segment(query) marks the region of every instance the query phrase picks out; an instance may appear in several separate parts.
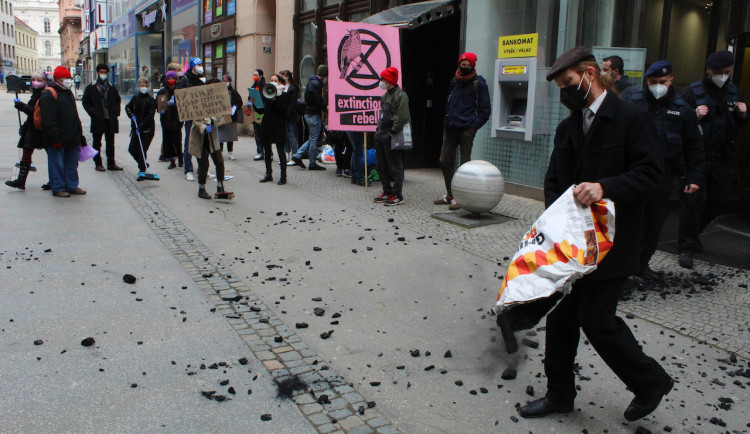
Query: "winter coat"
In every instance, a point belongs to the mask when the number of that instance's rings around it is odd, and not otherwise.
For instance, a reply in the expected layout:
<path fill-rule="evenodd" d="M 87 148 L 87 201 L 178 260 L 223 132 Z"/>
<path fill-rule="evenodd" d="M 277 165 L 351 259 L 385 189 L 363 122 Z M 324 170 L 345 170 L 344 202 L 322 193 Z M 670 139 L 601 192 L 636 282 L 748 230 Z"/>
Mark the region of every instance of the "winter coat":
<path fill-rule="evenodd" d="M 288 108 L 292 100 L 289 94 L 286 91 L 272 100 L 268 99 L 263 96 L 264 109 L 257 108 L 258 113 L 263 114 L 263 118 L 261 124 L 262 132 L 261 139 L 264 144 L 274 143 L 281 144 L 286 144 L 286 117 L 288 112 Z"/>
<path fill-rule="evenodd" d="M 132 118 L 135 114 L 138 124 L 138 128 L 141 133 L 148 134 L 155 132 L 155 124 L 154 117 L 157 106 L 156 100 L 149 94 L 143 94 L 139 92 L 128 103 L 125 108 L 126 113 L 129 119 L 131 119 L 131 130 L 135 131 L 136 125 L 132 120 Z"/>
<path fill-rule="evenodd" d="M 470 128 L 476 131 L 482 127 L 488 120 L 491 112 L 491 106 L 488 87 L 484 78 L 477 75 L 474 79 L 466 82 L 462 82 L 455 79 L 451 80 L 446 106 L 446 110 L 443 121 L 443 127 L 446 129 L 465 129 Z"/>
<path fill-rule="evenodd" d="M 42 89 L 34 89 L 28 103 L 24 103 L 21 101 L 15 103 L 15 108 L 19 111 L 27 115 L 27 119 L 23 124 L 21 128 L 21 136 L 18 143 L 18 148 L 22 148 L 27 150 L 40 149 L 44 148 L 41 131 L 34 126 L 33 115 L 35 107 L 42 93 Z"/>
<path fill-rule="evenodd" d="M 316 115 L 320 116 L 327 108 L 327 104 L 323 98 L 322 94 L 323 90 L 323 82 L 317 77 L 319 76 L 313 74 L 310 77 L 304 91 L 304 98 L 306 106 L 304 114 L 309 115 Z"/>
<path fill-rule="evenodd" d="M 174 130 L 182 128 L 184 123 L 179 121 L 179 117 L 176 106 L 177 105 L 168 106 L 164 114 L 160 114 L 160 122 L 163 130 Z M 161 88 L 157 94 L 157 101 L 160 96 L 165 95 L 168 102 L 174 95 L 174 90 L 170 90 L 167 86 Z"/>
<path fill-rule="evenodd" d="M 375 138 L 384 141 L 390 141 L 390 134 L 395 134 L 402 130 L 403 126 L 410 120 L 409 101 L 407 94 L 399 86 L 395 86 L 386 92 L 381 98 L 381 106 L 389 105 L 391 114 L 387 119 L 384 114 L 381 118 L 378 123 L 375 134 Z"/>
<path fill-rule="evenodd" d="M 242 112 L 243 108 L 243 103 L 242 99 L 240 95 L 233 87 L 229 86 L 228 90 L 230 94 L 230 105 L 236 108 L 234 115 L 232 115 L 232 122 L 237 122 L 241 121 Z"/>
<path fill-rule="evenodd" d="M 290 102 L 288 106 L 286 120 L 287 122 L 296 123 L 299 116 L 297 108 L 297 101 L 299 93 L 299 88 L 293 83 L 289 83 L 286 92 L 289 96 Z"/>
<path fill-rule="evenodd" d="M 572 110 L 570 116 L 558 125 L 554 140 L 554 147 L 544 182 L 545 205 L 550 206 L 571 185 L 586 182 L 600 183 L 606 197 L 615 202 L 616 229 L 613 247 L 596 271 L 583 278 L 597 280 L 624 277 L 638 272 L 640 268 L 639 257 L 644 201 L 660 183 L 663 175 L 662 165 L 657 151 L 660 147 L 654 125 L 647 112 L 620 99 L 615 93 L 610 91 L 599 108 L 587 135 L 583 136 L 582 125 L 583 115 L 581 110 Z"/>
<path fill-rule="evenodd" d="M 84 143 L 81 123 L 78 114 L 74 95 L 71 91 L 55 83 L 49 85 L 54 88 L 57 94 L 56 99 L 49 90 L 45 89 L 39 99 L 41 114 L 43 122 L 42 136 L 44 146 L 50 146 L 59 143 L 64 146 L 73 144 L 80 145 Z"/>
<path fill-rule="evenodd" d="M 82 98 L 82 104 L 85 110 L 91 118 L 91 125 L 90 130 L 92 134 L 111 133 L 119 133 L 119 125 L 118 118 L 121 112 L 121 98 L 116 87 L 107 82 L 105 96 L 97 87 L 101 80 L 97 81 L 88 85 L 85 89 Z M 109 119 L 105 119 L 105 114 L 104 110 L 105 104 L 109 112 Z"/>
<path fill-rule="evenodd" d="M 220 146 L 217 132 L 216 119 L 193 120 L 189 137 L 189 146 L 188 150 L 190 154 L 198 158 L 201 158 L 204 144 L 204 136 L 207 135 L 208 139 L 205 143 L 210 153 L 220 150 Z M 208 124 L 213 124 L 211 133 L 205 133 L 205 129 Z"/>
<path fill-rule="evenodd" d="M 176 85 L 176 89 L 180 89 L 189 87 L 196 86 L 204 85 L 205 83 L 200 79 L 205 77 L 202 75 L 197 75 L 190 70 L 185 73 L 185 75 L 179 79 Z"/>

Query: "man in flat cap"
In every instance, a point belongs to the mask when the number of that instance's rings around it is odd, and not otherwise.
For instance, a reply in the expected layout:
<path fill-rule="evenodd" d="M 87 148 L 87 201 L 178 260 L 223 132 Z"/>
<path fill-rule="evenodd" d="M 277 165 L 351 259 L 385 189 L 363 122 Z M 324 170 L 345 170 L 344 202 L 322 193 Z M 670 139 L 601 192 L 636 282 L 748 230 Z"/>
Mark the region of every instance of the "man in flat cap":
<path fill-rule="evenodd" d="M 648 112 L 656 127 L 665 174 L 662 183 L 655 188 L 645 207 L 644 228 L 640 256 L 640 266 L 639 277 L 660 282 L 661 276 L 649 268 L 649 262 L 656 249 L 661 229 L 669 212 L 669 199 L 676 183 L 681 202 L 678 243 L 680 251 L 692 248 L 691 242 L 698 238 L 697 227 L 693 222 L 692 209 L 694 202 L 692 198 L 703 184 L 704 174 L 704 158 L 703 139 L 694 109 L 687 104 L 684 99 L 677 95 L 672 86 L 674 80 L 671 61 L 661 60 L 652 64 L 645 73 L 648 90 L 635 90 L 630 93 L 628 101 L 637 105 Z"/>
<path fill-rule="evenodd" d="M 547 316 L 544 366 L 548 389 L 545 396 L 519 408 L 520 416 L 528 418 L 542 417 L 552 413 L 573 412 L 576 393 L 574 366 L 581 329 L 600 356 L 635 395 L 623 416 L 630 421 L 640 419 L 656 409 L 664 395 L 672 389 L 674 381 L 653 358 L 646 356 L 627 325 L 616 313 L 620 291 L 627 276 L 639 271 L 638 255 L 644 200 L 661 181 L 662 167 L 655 151 L 659 147 L 654 126 L 647 113 L 620 99 L 613 90 L 611 76 L 602 73 L 591 52 L 583 47 L 576 47 L 561 55 L 552 66 L 546 79 L 559 85 L 561 102 L 570 110 L 570 115 L 558 125 L 544 187 L 546 207 L 550 205 L 572 185 L 575 198 L 581 205 L 588 206 L 605 197 L 615 201 L 616 233 L 612 249 L 594 272 L 578 280 Z"/>
<path fill-rule="evenodd" d="M 680 95 L 695 111 L 704 135 L 705 163 L 705 187 L 702 194 L 694 195 L 691 210 L 693 223 L 697 226 L 695 238 L 690 240 L 687 247 L 680 246 L 679 263 L 683 268 L 693 268 L 693 252 L 702 252 L 703 248 L 697 236 L 726 206 L 728 193 L 731 187 L 729 158 L 731 158 L 738 129 L 748 121 L 747 106 L 742 100 L 739 89 L 729 81 L 734 61 L 733 54 L 728 51 L 720 51 L 710 55 L 706 61 L 706 77 L 683 88 Z M 703 196 L 705 201 L 701 209 L 700 203 Z"/>

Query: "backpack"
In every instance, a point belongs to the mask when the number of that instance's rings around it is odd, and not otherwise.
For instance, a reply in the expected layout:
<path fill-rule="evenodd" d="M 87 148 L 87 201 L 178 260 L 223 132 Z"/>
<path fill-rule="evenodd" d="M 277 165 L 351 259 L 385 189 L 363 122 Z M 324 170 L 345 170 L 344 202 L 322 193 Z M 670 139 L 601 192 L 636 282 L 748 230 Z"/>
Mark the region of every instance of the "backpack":
<path fill-rule="evenodd" d="M 34 108 L 33 117 L 34 127 L 38 130 L 42 130 L 43 126 L 43 122 L 42 118 L 40 105 L 40 101 L 37 101 Z M 44 91 L 49 90 L 56 101 L 57 98 L 57 93 L 55 89 L 51 87 L 47 87 Z"/>

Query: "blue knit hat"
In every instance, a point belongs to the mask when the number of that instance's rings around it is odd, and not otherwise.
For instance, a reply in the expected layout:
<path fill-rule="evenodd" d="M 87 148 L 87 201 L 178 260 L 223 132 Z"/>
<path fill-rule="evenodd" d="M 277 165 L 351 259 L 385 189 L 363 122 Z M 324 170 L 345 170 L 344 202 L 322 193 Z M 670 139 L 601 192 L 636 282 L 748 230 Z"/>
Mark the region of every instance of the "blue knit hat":
<path fill-rule="evenodd" d="M 201 65 L 203 63 L 201 59 L 197 57 L 195 57 L 190 60 L 188 69 L 191 70 L 197 65 Z"/>

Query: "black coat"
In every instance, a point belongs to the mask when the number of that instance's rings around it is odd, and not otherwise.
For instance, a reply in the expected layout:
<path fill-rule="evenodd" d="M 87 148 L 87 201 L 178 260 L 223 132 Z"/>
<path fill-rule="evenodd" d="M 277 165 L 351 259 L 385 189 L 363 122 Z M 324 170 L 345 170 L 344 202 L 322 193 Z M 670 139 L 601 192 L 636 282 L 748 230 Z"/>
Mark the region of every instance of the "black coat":
<path fill-rule="evenodd" d="M 488 88 L 485 79 L 481 76 L 477 76 L 470 81 L 464 82 L 452 78 L 446 105 L 445 114 L 443 120 L 443 127 L 447 129 L 465 129 L 470 128 L 476 131 L 480 129 L 489 119 L 491 112 L 491 103 Z"/>
<path fill-rule="evenodd" d="M 317 75 L 314 74 L 309 77 L 308 82 L 305 88 L 304 95 L 305 105 L 306 103 L 305 112 L 306 115 L 322 115 L 322 112 L 326 110 L 327 104 L 323 97 L 323 84 Z"/>
<path fill-rule="evenodd" d="M 190 70 L 185 73 L 185 75 L 179 79 L 176 85 L 176 89 L 180 89 L 189 87 L 196 86 L 204 85 L 206 83 L 200 79 L 202 78 L 206 78 L 202 75 L 197 75 Z"/>
<path fill-rule="evenodd" d="M 47 90 L 43 91 L 39 101 L 43 124 L 42 135 L 44 146 L 50 146 L 60 142 L 63 146 L 75 144 L 80 145 L 84 143 L 84 139 L 80 120 L 78 115 L 74 94 L 69 90 L 54 83 L 49 86 L 54 87 L 57 94 L 57 99 L 52 95 L 51 91 Z"/>
<path fill-rule="evenodd" d="M 287 93 L 283 93 L 276 98 L 272 100 L 266 98 L 262 95 L 264 108 L 262 109 L 256 107 L 257 112 L 264 115 L 261 122 L 262 133 L 261 138 L 263 144 L 273 143 L 282 144 L 286 144 L 286 119 L 288 107 L 291 102 L 291 96 Z"/>
<path fill-rule="evenodd" d="M 21 101 L 15 104 L 15 108 L 19 111 L 27 115 L 27 119 L 23 124 L 21 128 L 21 136 L 18 143 L 18 148 L 22 148 L 27 150 L 40 149 L 44 147 L 42 140 L 41 131 L 34 126 L 33 115 L 35 107 L 42 93 L 42 89 L 34 89 L 28 103 L 24 103 Z"/>
<path fill-rule="evenodd" d="M 106 97 L 101 93 L 97 87 L 99 80 L 88 85 L 85 89 L 82 98 L 82 104 L 85 110 L 91 118 L 91 133 L 96 134 L 107 133 L 119 133 L 119 123 L 118 118 L 121 112 L 121 98 L 116 87 L 108 84 L 106 92 Z M 109 110 L 109 120 L 105 119 L 104 108 L 105 103 Z"/>
<path fill-rule="evenodd" d="M 286 93 L 289 94 L 290 102 L 288 106 L 286 118 L 287 122 L 297 123 L 299 116 L 297 108 L 297 103 L 299 92 L 299 88 L 293 83 L 289 83 Z"/>
<path fill-rule="evenodd" d="M 167 107 L 164 114 L 160 114 L 160 120 L 162 128 L 166 130 L 174 130 L 182 128 L 184 123 L 179 121 L 179 118 L 176 105 L 172 105 Z M 174 90 L 170 90 L 167 86 L 161 88 L 157 94 L 157 98 L 165 94 L 168 102 L 174 95 Z"/>
<path fill-rule="evenodd" d="M 126 114 L 131 120 L 131 129 L 135 131 L 135 123 L 133 123 L 132 118 L 135 115 L 138 122 L 138 128 L 141 133 L 148 134 L 153 133 L 155 129 L 155 124 L 154 117 L 157 106 L 156 100 L 149 94 L 142 94 L 140 92 L 132 98 L 125 107 Z"/>
<path fill-rule="evenodd" d="M 570 117 L 562 121 L 557 127 L 553 150 L 544 183 L 545 205 L 549 206 L 571 185 L 586 182 L 600 183 L 604 191 L 604 197 L 613 200 L 615 204 L 615 237 L 613 247 L 595 271 L 586 279 L 606 279 L 624 277 L 639 271 L 639 256 L 644 200 L 657 186 L 663 175 L 663 167 L 656 151 L 660 148 L 654 125 L 646 112 L 633 105 L 619 99 L 616 93 L 609 91 L 601 105 L 586 137 L 582 137 L 582 110 L 572 110 Z"/>
<path fill-rule="evenodd" d="M 238 122 L 239 120 L 240 114 L 243 109 L 243 102 L 241 96 L 231 85 L 227 88 L 230 94 L 230 106 L 237 107 L 235 111 L 234 115 L 232 115 L 232 122 Z"/>

